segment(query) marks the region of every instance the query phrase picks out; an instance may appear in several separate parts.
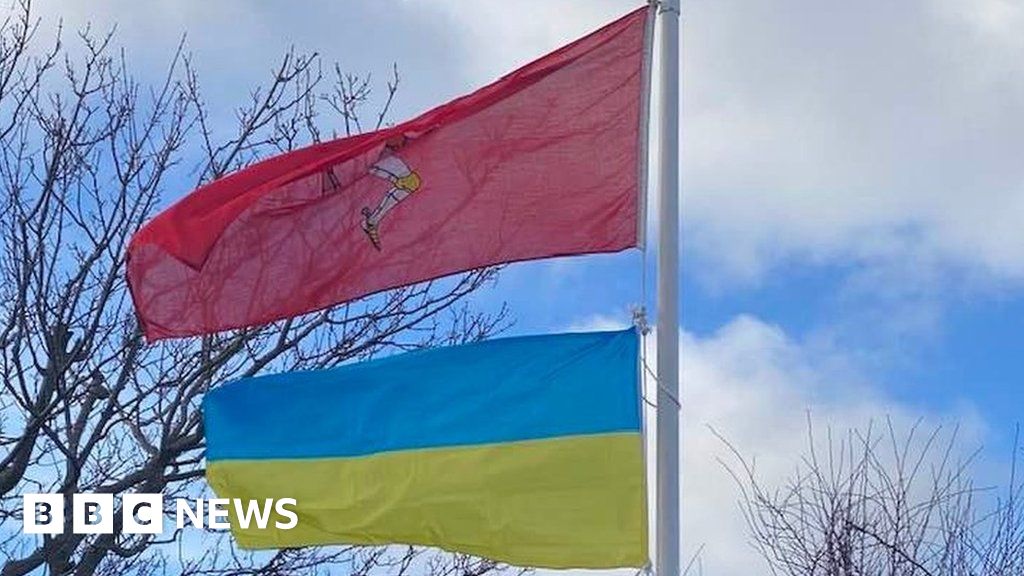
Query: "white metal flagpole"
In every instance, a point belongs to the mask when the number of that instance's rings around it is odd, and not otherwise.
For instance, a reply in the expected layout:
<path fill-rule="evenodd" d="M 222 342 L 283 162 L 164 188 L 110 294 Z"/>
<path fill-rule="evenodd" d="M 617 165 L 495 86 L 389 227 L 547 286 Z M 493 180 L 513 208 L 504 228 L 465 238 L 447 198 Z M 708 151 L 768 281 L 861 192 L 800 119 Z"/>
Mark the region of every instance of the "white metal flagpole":
<path fill-rule="evenodd" d="M 657 576 L 680 576 L 680 483 L 679 322 L 679 221 L 680 211 L 679 188 L 679 112 L 680 102 L 679 79 L 679 50 L 680 0 L 660 0 L 658 20 L 660 76 L 659 189 L 659 232 L 657 286 L 657 369 L 658 389 L 657 402 L 656 554 L 655 571 Z"/>

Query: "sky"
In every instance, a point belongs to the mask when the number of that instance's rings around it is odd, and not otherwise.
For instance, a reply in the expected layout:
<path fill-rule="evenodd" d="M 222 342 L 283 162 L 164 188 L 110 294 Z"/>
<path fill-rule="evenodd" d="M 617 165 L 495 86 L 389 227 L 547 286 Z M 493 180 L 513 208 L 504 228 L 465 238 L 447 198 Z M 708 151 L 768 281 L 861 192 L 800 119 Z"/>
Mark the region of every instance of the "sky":
<path fill-rule="evenodd" d="M 684 556 L 704 546 L 700 562 L 707 574 L 741 575 L 764 570 L 747 542 L 732 483 L 718 461 L 724 449 L 709 425 L 759 462 L 768 478 L 784 478 L 805 444 L 807 414 L 818 425 L 846 429 L 890 416 L 898 426 L 959 424 L 966 447 L 982 446 L 993 460 L 1009 456 L 1014 428 L 1024 413 L 1024 240 L 1024 34 L 1024 5 L 1015 0 L 924 0 L 847 2 L 835 0 L 683 0 L 682 63 L 683 294 Z M 184 33 L 208 94 L 227 111 L 268 75 L 278 56 L 290 46 L 318 53 L 349 71 L 384 77 L 396 63 L 403 81 L 393 111 L 397 121 L 471 90 L 625 13 L 639 3 L 628 0 L 520 0 L 501 2 L 470 0 L 310 0 L 305 2 L 165 0 L 39 0 L 38 11 L 50 24 L 63 17 L 66 26 L 116 27 L 134 69 L 161 71 Z M 483 309 L 508 302 L 516 334 L 628 325 L 631 308 L 644 300 L 641 277 L 647 274 L 647 303 L 653 302 L 654 254 L 627 253 L 515 265 L 505 270 L 496 286 L 475 298 Z"/>

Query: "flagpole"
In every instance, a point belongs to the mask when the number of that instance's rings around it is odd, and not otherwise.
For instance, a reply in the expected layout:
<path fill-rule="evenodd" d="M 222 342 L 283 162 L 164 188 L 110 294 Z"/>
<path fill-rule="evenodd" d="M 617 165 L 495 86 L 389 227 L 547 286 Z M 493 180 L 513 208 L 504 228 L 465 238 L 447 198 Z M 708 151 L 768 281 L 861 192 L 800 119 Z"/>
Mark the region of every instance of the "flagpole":
<path fill-rule="evenodd" d="M 655 569 L 657 576 L 680 576 L 680 479 L 679 326 L 679 102 L 679 50 L 680 0 L 660 0 L 658 7 L 661 124 L 659 134 L 659 230 L 657 304 L 657 372 L 658 378 L 657 427 L 656 532 L 657 539 Z"/>

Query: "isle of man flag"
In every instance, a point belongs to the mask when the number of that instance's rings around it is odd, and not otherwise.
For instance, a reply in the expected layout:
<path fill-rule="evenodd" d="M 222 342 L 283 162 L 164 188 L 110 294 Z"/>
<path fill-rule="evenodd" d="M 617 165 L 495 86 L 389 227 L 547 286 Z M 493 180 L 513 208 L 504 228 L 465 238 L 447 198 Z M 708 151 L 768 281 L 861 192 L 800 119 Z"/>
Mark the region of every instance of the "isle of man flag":
<path fill-rule="evenodd" d="M 649 8 L 642 8 L 533 62 L 487 86 L 393 127 L 311 146 L 268 159 L 196 189 L 143 226 L 129 246 L 128 277 L 138 315 L 149 340 L 205 334 L 261 324 L 314 311 L 380 291 L 494 264 L 566 255 L 619 251 L 639 244 L 645 171 L 646 109 L 649 44 Z"/>

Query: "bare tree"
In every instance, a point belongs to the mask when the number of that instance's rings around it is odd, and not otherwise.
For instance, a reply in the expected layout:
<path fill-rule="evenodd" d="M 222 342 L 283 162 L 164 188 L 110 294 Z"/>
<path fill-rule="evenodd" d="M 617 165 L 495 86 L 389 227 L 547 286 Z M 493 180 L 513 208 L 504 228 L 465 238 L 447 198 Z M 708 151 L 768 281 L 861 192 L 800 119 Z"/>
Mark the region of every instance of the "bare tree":
<path fill-rule="evenodd" d="M 3 576 L 45 572 L 52 574 L 305 574 L 321 572 L 477 576 L 500 568 L 492 562 L 452 555 L 428 555 L 417 549 L 339 547 L 244 555 L 229 545 L 224 534 L 179 531 L 167 536 L 126 535 L 115 520 L 115 534 L 91 536 L 68 534 L 39 537 L 21 535 L 21 495 L 28 492 L 163 493 L 171 498 L 202 492 L 204 442 L 200 406 L 203 394 L 221 382 L 270 370 L 317 369 L 394 350 L 478 340 L 500 330 L 506 323 L 504 311 L 486 315 L 469 309 L 466 297 L 495 278 L 495 269 L 478 270 L 452 279 L 419 285 L 264 327 L 153 345 L 144 344 L 124 282 L 125 247 L 133 232 L 164 203 L 160 195 L 181 191 L 272 154 L 316 141 L 335 124 L 348 133 L 383 123 L 399 83 L 395 72 L 376 111 L 369 79 L 344 74 L 336 67 L 334 80 L 323 80 L 317 54 L 285 53 L 267 84 L 252 91 L 247 102 L 236 110 L 236 128 L 225 131 L 204 98 L 185 45 L 180 46 L 162 80 L 150 86 L 134 79 L 111 34 L 79 33 L 66 46 L 63 32 L 44 47 L 28 0 L 19 0 L 3 18 L 0 33 L 0 281 L 0 559 Z"/>
<path fill-rule="evenodd" d="M 957 430 L 946 432 L 940 427 L 922 432 L 920 421 L 905 432 L 899 432 L 888 419 L 883 429 L 852 430 L 838 439 L 829 431 L 823 442 L 816 440 L 813 427 L 808 423 L 808 447 L 797 470 L 782 486 L 771 488 L 758 479 L 754 466 L 732 449 L 740 466 L 728 466 L 742 491 L 741 503 L 754 543 L 775 574 L 810 576 L 1007 576 L 1024 574 L 1024 510 L 1021 506 L 1024 483 L 1015 470 L 1020 445 L 1015 443 L 1008 484 L 1004 491 L 976 486 L 972 473 L 978 452 L 963 455 L 958 451 Z"/>

